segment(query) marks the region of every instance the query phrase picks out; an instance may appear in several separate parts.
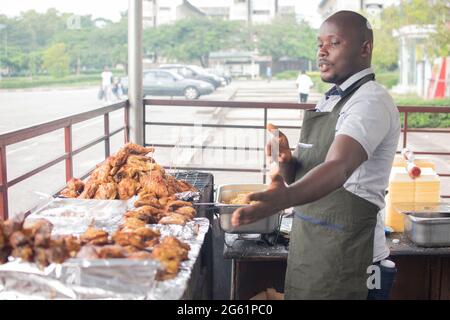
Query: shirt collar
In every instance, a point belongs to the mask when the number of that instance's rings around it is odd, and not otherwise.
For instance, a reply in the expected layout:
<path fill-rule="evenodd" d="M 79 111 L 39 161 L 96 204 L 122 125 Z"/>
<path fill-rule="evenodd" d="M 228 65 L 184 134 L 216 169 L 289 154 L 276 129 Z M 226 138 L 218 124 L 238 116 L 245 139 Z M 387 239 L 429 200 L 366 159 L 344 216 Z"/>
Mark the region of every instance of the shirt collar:
<path fill-rule="evenodd" d="M 335 85 L 329 90 L 325 93 L 325 99 L 328 100 L 330 96 L 335 95 L 342 97 L 345 91 L 346 90 L 352 85 L 364 77 L 370 74 L 374 73 L 373 69 L 369 67 L 358 72 L 349 77 L 349 78 L 340 85 Z"/>
<path fill-rule="evenodd" d="M 351 76 L 346 80 L 339 86 L 338 86 L 341 90 L 342 92 L 349 88 L 350 86 L 367 75 L 373 73 L 374 73 L 373 69 L 369 67 L 369 68 L 364 69 L 356 73 Z"/>

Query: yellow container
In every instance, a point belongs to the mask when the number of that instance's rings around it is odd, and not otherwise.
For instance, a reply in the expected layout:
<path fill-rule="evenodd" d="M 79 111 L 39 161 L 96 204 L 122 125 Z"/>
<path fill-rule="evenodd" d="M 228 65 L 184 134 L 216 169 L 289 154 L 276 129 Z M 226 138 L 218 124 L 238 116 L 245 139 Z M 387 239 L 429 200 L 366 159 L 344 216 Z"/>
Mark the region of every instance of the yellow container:
<path fill-rule="evenodd" d="M 404 232 L 404 216 L 395 209 L 395 203 L 410 203 L 439 202 L 440 198 L 440 179 L 439 177 L 432 168 L 422 168 L 421 176 L 415 179 L 410 178 L 404 166 L 392 167 L 388 189 L 388 194 L 386 197 L 386 212 L 385 223 L 397 232 Z"/>

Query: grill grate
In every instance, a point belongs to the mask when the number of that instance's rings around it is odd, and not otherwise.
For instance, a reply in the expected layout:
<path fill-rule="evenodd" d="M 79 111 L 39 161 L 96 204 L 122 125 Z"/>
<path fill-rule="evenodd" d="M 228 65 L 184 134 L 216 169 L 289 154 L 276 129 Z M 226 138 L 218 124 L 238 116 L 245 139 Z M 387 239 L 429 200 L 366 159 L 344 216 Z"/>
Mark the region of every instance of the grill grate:
<path fill-rule="evenodd" d="M 202 193 L 204 192 L 206 188 L 212 187 L 212 175 L 209 173 L 202 172 L 198 171 L 177 171 L 173 173 L 171 173 L 176 179 L 180 180 L 184 180 L 186 181 L 195 187 Z"/>

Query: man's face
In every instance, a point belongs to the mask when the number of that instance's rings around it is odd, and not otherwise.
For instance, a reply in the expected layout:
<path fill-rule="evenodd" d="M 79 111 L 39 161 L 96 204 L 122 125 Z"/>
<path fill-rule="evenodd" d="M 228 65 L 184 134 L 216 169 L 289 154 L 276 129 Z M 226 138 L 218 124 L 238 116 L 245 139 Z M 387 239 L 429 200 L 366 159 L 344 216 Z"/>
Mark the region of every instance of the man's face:
<path fill-rule="evenodd" d="M 322 81 L 329 83 L 340 84 L 359 69 L 359 52 L 360 47 L 357 42 L 352 37 L 352 31 L 349 32 L 338 26 L 336 23 L 326 21 L 321 25 L 317 39 L 317 59 Z"/>

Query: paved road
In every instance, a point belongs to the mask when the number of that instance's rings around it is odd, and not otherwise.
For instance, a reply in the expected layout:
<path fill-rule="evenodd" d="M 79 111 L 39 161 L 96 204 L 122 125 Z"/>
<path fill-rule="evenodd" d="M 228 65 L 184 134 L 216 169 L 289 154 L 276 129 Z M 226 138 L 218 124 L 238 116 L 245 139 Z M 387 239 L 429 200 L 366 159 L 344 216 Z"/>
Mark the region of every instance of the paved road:
<path fill-rule="evenodd" d="M 146 131 L 146 140 L 151 143 L 211 145 L 217 146 L 262 147 L 264 140 L 265 130 L 203 128 L 202 124 L 213 123 L 220 124 L 263 125 L 263 114 L 262 110 L 244 109 L 163 107 L 153 106 L 148 108 L 147 121 L 191 122 L 195 119 L 197 127 L 149 127 Z M 9 131 L 97 108 L 103 105 L 96 98 L 97 88 L 76 89 L 24 92 L 19 91 L 11 92 L 0 91 L 0 134 Z M 187 165 L 262 169 L 264 160 L 261 152 L 251 151 L 217 150 L 206 150 L 202 152 L 195 152 L 191 149 L 173 148 L 159 148 L 155 155 L 156 161 L 174 168 Z M 38 166 L 64 153 L 63 134 L 62 129 L 44 136 L 7 147 L 8 163 L 8 180 L 13 179 Z M 235 81 L 229 86 L 201 99 L 216 100 L 255 101 L 286 102 L 297 102 L 297 96 L 292 81 L 273 81 L 269 83 L 261 81 Z M 10 189 L 10 212 L 18 213 L 41 201 L 36 191 L 51 194 L 64 184 L 64 167 L 62 163 L 22 183 L 17 184 Z M 440 134 L 411 134 L 407 144 L 413 149 L 418 148 L 430 150 L 450 150 L 450 145 L 443 142 L 448 140 L 448 135 Z M 88 142 L 103 132 L 103 119 L 99 118 L 76 125 L 73 129 L 74 148 Z M 74 160 L 74 176 L 80 176 L 101 161 L 104 154 L 103 145 L 98 145 L 76 156 Z M 278 110 L 268 112 L 268 120 L 278 125 L 300 125 L 302 117 L 302 111 Z M 215 171 L 215 184 L 238 182 L 262 182 L 262 173 L 233 174 Z M 111 129 L 121 126 L 123 119 L 122 112 L 115 112 L 111 117 Z M 450 159 L 436 158 L 438 170 L 450 172 Z M 293 146 L 298 139 L 299 130 L 284 130 Z M 112 152 L 118 149 L 123 142 L 123 134 L 118 134 L 112 140 Z M 444 192 L 450 195 L 450 186 L 449 179 L 443 179 Z M 316 94 L 312 94 L 309 101 L 314 102 L 320 97 Z"/>

